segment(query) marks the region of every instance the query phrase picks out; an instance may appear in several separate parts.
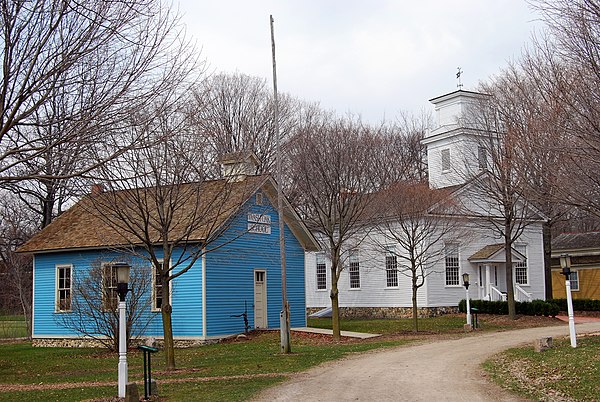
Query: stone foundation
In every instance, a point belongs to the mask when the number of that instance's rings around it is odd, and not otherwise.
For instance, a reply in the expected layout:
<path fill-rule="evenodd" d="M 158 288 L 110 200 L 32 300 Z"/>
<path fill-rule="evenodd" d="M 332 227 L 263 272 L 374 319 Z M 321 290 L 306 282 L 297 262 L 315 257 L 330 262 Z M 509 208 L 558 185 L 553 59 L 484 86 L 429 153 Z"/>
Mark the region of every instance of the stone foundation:
<path fill-rule="evenodd" d="M 37 347 L 54 347 L 77 348 L 104 348 L 105 346 L 98 340 L 90 338 L 34 338 L 32 341 L 32 346 Z M 208 340 L 174 340 L 175 348 L 189 348 L 214 343 L 218 343 L 221 339 L 210 339 Z M 130 348 L 134 348 L 138 345 L 143 344 L 148 344 L 147 339 L 142 339 L 130 340 Z M 152 345 L 160 349 L 164 348 L 164 343 L 162 339 L 153 339 Z"/>
<path fill-rule="evenodd" d="M 412 318 L 412 307 L 340 307 L 340 318 L 345 319 L 389 319 Z M 450 314 L 458 313 L 459 311 L 457 306 L 453 306 L 451 307 L 423 307 L 419 308 L 417 313 L 419 318 L 424 318 L 435 317 Z M 321 310 L 326 307 L 320 307 L 318 308 L 307 308 L 307 316 Z"/>
<path fill-rule="evenodd" d="M 98 340 L 87 338 L 32 338 L 32 346 L 37 347 L 52 347 L 75 348 L 102 348 L 105 346 Z"/>

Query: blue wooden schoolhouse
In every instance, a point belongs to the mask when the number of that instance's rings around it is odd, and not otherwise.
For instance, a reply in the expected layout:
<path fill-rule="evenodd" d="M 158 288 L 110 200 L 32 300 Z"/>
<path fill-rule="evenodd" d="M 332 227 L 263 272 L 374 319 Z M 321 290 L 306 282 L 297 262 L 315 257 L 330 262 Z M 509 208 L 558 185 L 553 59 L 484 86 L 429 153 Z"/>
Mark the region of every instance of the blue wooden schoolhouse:
<path fill-rule="evenodd" d="M 225 178 L 200 184 L 207 193 L 213 186 L 229 187 L 231 194 L 244 194 L 239 203 L 219 218 L 223 230 L 211 243 L 211 250 L 198 259 L 187 272 L 171 281 L 171 294 L 173 333 L 176 341 L 203 341 L 241 333 L 245 331 L 244 320 L 240 316 L 246 308 L 249 328 L 278 328 L 282 301 L 281 274 L 276 184 L 270 176 L 245 174 L 243 167 L 224 164 Z M 118 234 L 89 204 L 89 194 L 68 210 L 19 249 L 23 253 L 34 253 L 33 336 L 34 344 L 42 345 L 63 344 L 65 340 L 84 338 L 81 333 L 64 324 L 69 314 L 75 314 L 73 308 L 77 295 L 73 288 L 76 279 L 90 272 L 95 265 L 126 260 L 133 266 L 150 265 L 143 257 L 143 250 L 135 240 Z M 287 291 L 292 327 L 306 327 L 305 278 L 305 251 L 316 251 L 319 245 L 286 200 L 284 211 L 286 255 Z M 159 284 L 153 279 L 147 296 L 152 298 L 142 315 L 141 337 L 162 338 Z M 172 259 L 183 257 L 192 247 L 181 246 L 174 250 Z M 204 241 L 200 230 L 197 235 L 192 234 L 186 241 L 191 243 Z M 111 283 L 102 276 L 98 290 Z M 152 266 L 147 266 L 147 275 L 152 275 Z"/>

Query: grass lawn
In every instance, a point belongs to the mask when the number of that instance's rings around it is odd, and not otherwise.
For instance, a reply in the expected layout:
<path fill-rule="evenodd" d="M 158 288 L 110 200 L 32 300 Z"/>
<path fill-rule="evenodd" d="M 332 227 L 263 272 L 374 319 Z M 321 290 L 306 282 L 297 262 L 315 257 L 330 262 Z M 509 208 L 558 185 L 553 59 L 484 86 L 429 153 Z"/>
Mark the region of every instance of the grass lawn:
<path fill-rule="evenodd" d="M 528 398 L 536 400 L 563 400 L 596 401 L 600 399 L 600 336 L 579 337 L 577 348 L 571 348 L 569 339 L 554 340 L 554 348 L 541 353 L 534 352 L 532 346 L 510 349 L 493 357 L 484 363 L 484 367 L 491 375 L 494 380 L 502 386 Z"/>
<path fill-rule="evenodd" d="M 413 323 L 412 319 L 374 319 L 370 320 L 364 319 L 361 320 L 357 319 L 347 320 L 341 319 L 341 330 L 358 332 L 375 333 L 386 335 L 407 334 L 413 332 Z M 497 316 L 485 314 L 480 314 L 478 318 L 479 330 L 486 331 L 493 331 L 559 324 L 558 321 L 544 317 L 539 317 L 521 316 L 518 320 L 512 321 L 506 316 Z M 420 335 L 431 334 L 449 334 L 464 333 L 464 326 L 466 319 L 464 314 L 449 314 L 443 316 L 428 318 L 418 318 L 418 325 L 419 332 L 424 332 Z M 308 318 L 308 327 L 332 329 L 331 318 Z"/>
<path fill-rule="evenodd" d="M 409 332 L 413 332 L 413 323 L 412 319 L 404 319 L 394 320 L 390 319 L 354 320 L 347 320 L 341 319 L 341 330 L 346 331 L 369 333 L 376 333 L 388 335 Z M 457 315 L 447 315 L 433 318 L 419 318 L 418 323 L 419 331 L 442 333 L 455 332 L 463 332 L 463 326 L 465 323 L 465 317 Z M 308 318 L 308 327 L 332 329 L 331 318 Z"/>
<path fill-rule="evenodd" d="M 249 341 L 232 341 L 175 351 L 178 370 L 172 372 L 164 372 L 164 354 L 160 351 L 152 357 L 153 376 L 159 384 L 159 394 L 167 400 L 174 401 L 236 401 L 247 400 L 262 389 L 284 380 L 294 373 L 300 372 L 324 362 L 340 358 L 350 354 L 381 348 L 402 345 L 417 339 L 432 339 L 440 335 L 463 336 L 464 315 L 450 315 L 419 320 L 420 333 L 412 333 L 412 320 L 342 320 L 342 330 L 379 333 L 386 336 L 364 340 L 344 339 L 339 343 L 334 343 L 329 336 L 297 333 L 292 334 L 292 354 L 282 356 L 279 352 L 279 331 L 253 332 Z M 116 394 L 116 386 L 118 355 L 102 349 L 35 348 L 29 343 L 0 343 L 0 401 L 28 400 L 53 401 L 108 400 Z M 483 330 L 503 329 L 548 324 L 548 320 L 525 318 L 514 321 L 503 318 L 483 317 Z M 143 376 L 142 355 L 138 350 L 132 350 L 128 353 L 129 379 L 141 384 Z M 309 320 L 309 325 L 327 328 L 331 326 L 331 319 Z M 67 387 L 64 383 L 76 383 L 77 387 Z M 16 384 L 15 389 L 9 391 L 7 386 Z M 143 395 L 143 386 L 138 388 Z"/>
<path fill-rule="evenodd" d="M 222 343 L 187 349 L 177 349 L 176 354 L 177 365 L 180 369 L 172 373 L 165 372 L 162 351 L 153 356 L 153 376 L 159 384 L 159 394 L 170 400 L 182 401 L 189 400 L 211 400 L 230 401 L 245 400 L 263 388 L 284 380 L 289 373 L 299 372 L 323 362 L 343 357 L 347 354 L 403 344 L 407 340 L 339 343 L 319 343 L 310 338 L 293 337 L 293 353 L 289 355 L 279 355 L 279 332 L 274 331 L 257 334 L 248 341 Z M 116 354 L 97 349 L 35 348 L 26 343 L 0 344 L 0 384 L 49 384 L 89 382 L 116 382 L 118 358 Z M 116 385 L 110 386 L 85 386 L 68 389 L 51 389 L 4 392 L 0 385 L 0 401 L 21 399 L 38 401 L 81 400 L 114 396 L 116 392 Z M 128 353 L 130 380 L 140 383 L 143 377 L 142 368 L 142 354 L 135 350 Z M 200 378 L 204 381 L 174 382 L 178 379 Z M 257 375 L 256 378 L 227 378 L 227 376 Z M 214 380 L 206 381 L 211 376 Z"/>
<path fill-rule="evenodd" d="M 16 338 L 27 337 L 27 331 L 26 324 L 24 316 L 14 316 L 0 316 L 0 339 L 12 338 Z"/>

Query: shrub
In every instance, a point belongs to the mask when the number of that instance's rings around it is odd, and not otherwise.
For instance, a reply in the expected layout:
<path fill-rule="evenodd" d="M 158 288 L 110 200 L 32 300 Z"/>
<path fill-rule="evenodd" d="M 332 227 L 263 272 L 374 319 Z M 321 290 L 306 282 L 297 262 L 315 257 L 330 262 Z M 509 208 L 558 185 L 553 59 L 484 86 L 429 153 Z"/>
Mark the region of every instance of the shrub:
<path fill-rule="evenodd" d="M 590 299 L 573 299 L 573 309 L 576 311 L 600 311 L 600 300 Z M 567 311 L 567 299 L 552 299 L 551 302 L 555 304 L 559 307 L 560 311 Z"/>
<path fill-rule="evenodd" d="M 516 313 L 521 315 L 556 316 L 560 310 L 559 306 L 554 301 L 534 300 L 531 302 L 516 302 Z M 470 300 L 470 304 L 471 308 L 476 307 L 480 313 L 499 315 L 504 315 L 508 314 L 508 302 L 504 301 Z M 459 302 L 459 312 L 466 313 L 466 300 L 464 299 Z"/>

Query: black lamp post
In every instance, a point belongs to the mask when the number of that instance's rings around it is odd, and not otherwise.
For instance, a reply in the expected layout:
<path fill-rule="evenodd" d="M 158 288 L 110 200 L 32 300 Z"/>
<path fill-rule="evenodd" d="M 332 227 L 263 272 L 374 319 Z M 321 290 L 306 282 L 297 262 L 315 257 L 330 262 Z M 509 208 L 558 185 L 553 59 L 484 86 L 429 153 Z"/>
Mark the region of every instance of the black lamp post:
<path fill-rule="evenodd" d="M 567 302 L 569 321 L 569 330 L 571 346 L 574 348 L 576 347 L 576 337 L 574 316 L 571 289 L 570 274 L 571 276 L 571 258 L 569 254 L 562 254 L 560 257 L 560 261 L 562 270 L 561 272 L 565 277 L 565 284 L 566 290 Z"/>
<path fill-rule="evenodd" d="M 128 379 L 128 370 L 126 353 L 127 349 L 126 340 L 126 305 L 125 301 L 127 293 L 129 290 L 128 285 L 130 273 L 130 266 L 126 263 L 119 262 L 112 265 L 113 269 L 115 269 L 117 278 L 117 291 L 119 299 L 118 309 L 119 311 L 119 352 L 118 375 L 118 394 L 119 398 L 125 398 L 126 386 Z"/>
<path fill-rule="evenodd" d="M 466 313 L 467 325 L 472 325 L 470 306 L 469 294 L 468 289 L 470 284 L 469 281 L 469 274 L 465 272 L 465 273 L 462 274 L 463 284 L 466 290 Z"/>

